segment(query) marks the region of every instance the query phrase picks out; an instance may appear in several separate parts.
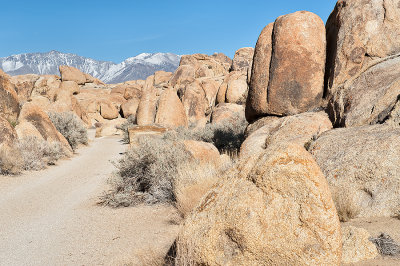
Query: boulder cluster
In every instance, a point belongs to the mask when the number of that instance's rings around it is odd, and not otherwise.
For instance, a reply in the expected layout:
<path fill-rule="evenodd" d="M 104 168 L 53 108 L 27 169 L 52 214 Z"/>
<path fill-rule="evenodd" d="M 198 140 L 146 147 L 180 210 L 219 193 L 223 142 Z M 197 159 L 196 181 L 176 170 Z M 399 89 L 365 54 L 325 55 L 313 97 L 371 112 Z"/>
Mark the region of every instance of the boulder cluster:
<path fill-rule="evenodd" d="M 60 66 L 60 76 L 48 75 L 28 75 L 11 77 L 0 71 L 0 145 L 7 145 L 29 134 L 61 142 L 68 148 L 68 144 L 50 122 L 46 113 L 72 111 L 89 126 L 97 127 L 97 137 L 119 133 L 119 126 L 129 119 L 138 126 L 133 132 L 142 132 L 147 128 L 153 128 L 158 133 L 179 128 L 201 128 L 209 124 L 228 123 L 239 117 L 247 119 L 246 139 L 240 147 L 239 163 L 222 175 L 218 184 L 211 189 L 186 219 L 176 242 L 178 261 L 195 265 L 336 265 L 374 258 L 377 254 L 375 247 L 368 242 L 368 233 L 358 228 L 348 227 L 342 229 L 340 222 L 353 218 L 390 217 L 400 214 L 400 27 L 400 2 L 396 0 L 339 0 L 326 24 L 312 12 L 301 11 L 279 17 L 262 30 L 254 49 L 248 47 L 239 49 L 232 60 L 223 54 L 206 55 L 202 54 L 184 55 L 175 73 L 159 71 L 145 80 L 128 81 L 120 84 L 106 84 L 72 67 Z M 219 156 L 215 147 L 198 146 L 188 139 L 185 143 L 189 151 L 199 150 L 199 158 L 207 158 L 212 152 Z"/>

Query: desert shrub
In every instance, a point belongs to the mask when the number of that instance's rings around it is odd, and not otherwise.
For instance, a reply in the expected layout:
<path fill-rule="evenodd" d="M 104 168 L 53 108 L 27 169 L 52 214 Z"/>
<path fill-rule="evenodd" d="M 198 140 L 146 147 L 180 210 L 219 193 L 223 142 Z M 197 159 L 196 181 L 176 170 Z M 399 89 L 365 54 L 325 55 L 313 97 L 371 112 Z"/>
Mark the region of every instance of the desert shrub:
<path fill-rule="evenodd" d="M 370 238 L 370 241 L 374 243 L 376 246 L 380 254 L 386 256 L 399 256 L 400 254 L 400 247 L 389 235 L 382 233 L 377 237 L 375 238 Z"/>
<path fill-rule="evenodd" d="M 245 130 L 247 126 L 247 121 L 243 117 L 238 114 L 236 114 L 233 119 L 229 119 L 216 124 L 208 124 L 203 128 L 195 129 L 197 128 L 185 128 L 181 127 L 175 130 L 176 131 L 171 131 L 166 134 L 166 138 L 173 139 L 188 139 L 201 141 L 208 142 L 214 144 L 221 153 L 237 153 L 240 149 L 240 147 L 243 142 L 245 138 Z"/>
<path fill-rule="evenodd" d="M 75 150 L 79 144 L 88 144 L 88 138 L 87 129 L 85 125 L 79 117 L 75 113 L 71 112 L 62 112 L 60 113 L 49 113 L 49 117 L 59 132 L 66 138 L 73 150 Z"/>
<path fill-rule="evenodd" d="M 23 166 L 23 161 L 21 157 L 18 149 L 9 147 L 5 145 L 4 145 L 0 147 L 0 174 L 3 175 L 15 175 L 21 173 Z"/>
<path fill-rule="evenodd" d="M 135 116 L 132 115 L 127 118 L 127 119 L 124 123 L 117 127 L 117 129 L 119 129 L 123 131 L 123 142 L 127 144 L 129 143 L 129 131 L 128 133 L 129 128 L 135 125 L 136 125 L 136 121 Z"/>
<path fill-rule="evenodd" d="M 141 203 L 153 204 L 156 203 L 171 203 L 175 201 L 175 196 L 173 192 L 173 180 L 177 173 L 178 166 L 190 159 L 190 155 L 184 148 L 182 144 L 172 141 L 149 136 L 138 137 L 138 142 L 136 147 L 129 150 L 117 164 L 118 170 L 111 182 L 114 189 L 101 197 L 101 202 L 114 207 L 135 205 Z"/>
<path fill-rule="evenodd" d="M 46 165 L 51 165 L 61 158 L 65 156 L 64 148 L 62 147 L 61 143 L 57 142 L 53 142 L 51 143 L 44 140 L 38 139 L 37 137 L 29 136 L 19 141 L 16 145 L 21 157 L 23 163 L 22 168 L 24 170 L 39 170 L 45 168 Z"/>

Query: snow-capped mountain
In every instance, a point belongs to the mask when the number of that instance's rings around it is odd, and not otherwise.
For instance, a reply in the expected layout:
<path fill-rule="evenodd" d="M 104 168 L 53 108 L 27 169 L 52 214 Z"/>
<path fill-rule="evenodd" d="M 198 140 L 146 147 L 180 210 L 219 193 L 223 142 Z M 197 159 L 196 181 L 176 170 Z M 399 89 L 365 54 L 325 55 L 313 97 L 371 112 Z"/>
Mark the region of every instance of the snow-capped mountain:
<path fill-rule="evenodd" d="M 67 65 L 75 67 L 107 83 L 118 83 L 130 80 L 145 79 L 156 71 L 161 70 L 173 72 L 179 66 L 180 56 L 169 53 L 156 53 L 152 54 L 146 53 L 142 53 L 137 56 L 129 58 L 118 64 L 106 61 L 98 61 L 93 59 L 80 56 L 73 54 L 63 53 L 55 51 L 44 53 L 31 53 L 14 55 L 0 59 L 0 68 L 10 75 L 37 74 L 59 74 L 58 66 L 63 65 Z"/>

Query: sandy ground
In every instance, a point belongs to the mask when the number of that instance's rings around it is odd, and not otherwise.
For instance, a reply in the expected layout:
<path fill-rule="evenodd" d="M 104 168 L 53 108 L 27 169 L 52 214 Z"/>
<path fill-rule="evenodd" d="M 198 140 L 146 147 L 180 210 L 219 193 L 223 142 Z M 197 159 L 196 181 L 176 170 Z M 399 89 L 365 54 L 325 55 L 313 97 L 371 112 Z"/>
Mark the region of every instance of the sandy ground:
<path fill-rule="evenodd" d="M 166 206 L 138 207 L 114 209 L 97 205 L 98 197 L 108 188 L 107 181 L 110 175 L 115 169 L 111 161 L 117 161 L 120 155 L 126 148 L 115 136 L 93 140 L 89 146 L 81 148 L 72 159 L 61 161 L 58 165 L 39 172 L 32 172 L 16 177 L 1 177 L 0 182 L 0 265 L 143 265 L 143 260 L 147 255 L 162 254 L 166 252 L 177 234 L 178 226 L 171 222 L 176 219 L 176 214 L 173 208 Z"/>
<path fill-rule="evenodd" d="M 400 219 L 394 218 L 369 218 L 367 219 L 363 218 L 358 218 L 360 219 L 355 219 L 343 224 L 343 226 L 351 225 L 357 227 L 364 228 L 370 233 L 372 237 L 378 237 L 381 233 L 385 233 L 391 236 L 396 242 L 396 243 L 400 243 Z M 352 265 L 363 266 L 377 266 L 400 265 L 400 258 L 386 257 L 382 257 L 380 256 L 373 260 L 369 260 L 360 262 Z"/>

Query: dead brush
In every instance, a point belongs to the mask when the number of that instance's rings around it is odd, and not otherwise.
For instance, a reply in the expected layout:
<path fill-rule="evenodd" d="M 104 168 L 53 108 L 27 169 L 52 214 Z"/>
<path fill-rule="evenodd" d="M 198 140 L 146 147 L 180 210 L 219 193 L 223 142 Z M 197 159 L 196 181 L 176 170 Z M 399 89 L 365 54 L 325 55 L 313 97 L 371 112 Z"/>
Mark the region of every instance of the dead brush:
<path fill-rule="evenodd" d="M 380 254 L 384 256 L 399 256 L 400 254 L 400 247 L 389 235 L 382 233 L 378 236 L 379 237 L 373 238 L 371 236 L 370 241 L 375 244 Z"/>

